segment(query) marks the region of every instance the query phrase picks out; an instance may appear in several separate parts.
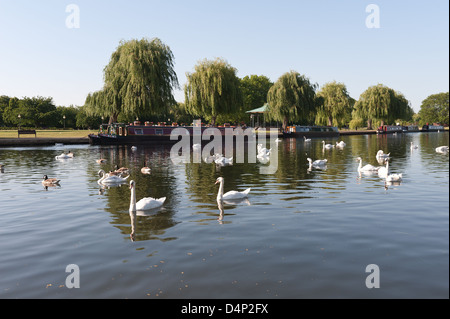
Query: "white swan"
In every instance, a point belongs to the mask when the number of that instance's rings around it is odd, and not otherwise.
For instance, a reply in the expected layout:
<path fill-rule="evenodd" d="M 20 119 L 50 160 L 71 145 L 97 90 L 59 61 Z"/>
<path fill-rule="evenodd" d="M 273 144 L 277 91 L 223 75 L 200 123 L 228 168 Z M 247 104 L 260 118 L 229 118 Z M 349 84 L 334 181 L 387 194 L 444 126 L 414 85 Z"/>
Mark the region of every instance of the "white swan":
<path fill-rule="evenodd" d="M 356 160 L 360 162 L 358 168 L 358 172 L 379 171 L 379 167 L 376 167 L 370 164 L 368 164 L 363 167 L 362 164 L 362 158 L 360 157 L 359 156 Z"/>
<path fill-rule="evenodd" d="M 224 194 L 224 178 L 219 176 L 216 180 L 215 184 L 220 183 L 219 190 L 217 196 L 217 200 L 222 200 L 241 199 L 247 197 L 249 192 L 250 192 L 251 188 L 249 188 L 241 192 L 232 190 L 233 191 L 229 191 Z"/>
<path fill-rule="evenodd" d="M 73 153 L 70 153 L 66 154 L 63 152 L 62 154 L 55 156 L 55 159 L 66 159 L 73 158 Z"/>
<path fill-rule="evenodd" d="M 323 166 L 327 164 L 327 159 L 320 160 L 316 160 L 313 162 L 311 158 L 307 158 L 308 161 L 311 169 L 312 166 L 318 167 Z"/>
<path fill-rule="evenodd" d="M 136 151 L 137 149 L 137 147 L 136 146 L 132 146 L 131 149 L 132 151 Z"/>
<path fill-rule="evenodd" d="M 309 138 L 307 139 L 304 135 L 304 142 L 311 142 L 311 139 Z"/>
<path fill-rule="evenodd" d="M 216 156 L 216 159 L 213 161 L 217 164 L 222 165 L 231 165 L 233 162 L 233 157 L 227 158 L 221 155 L 220 156 Z"/>
<path fill-rule="evenodd" d="M 412 141 L 411 144 L 410 148 L 411 150 L 416 149 L 418 149 L 418 145 L 414 145 Z"/>
<path fill-rule="evenodd" d="M 386 166 L 383 166 L 378 169 L 378 174 L 380 178 L 386 178 L 388 176 L 389 172 L 389 160 L 387 159 L 385 159 Z"/>
<path fill-rule="evenodd" d="M 119 184 L 125 182 L 129 176 L 129 174 L 127 177 L 123 178 L 116 175 L 114 175 L 106 174 L 104 170 L 100 170 L 99 169 L 98 174 L 102 177 L 97 181 L 99 185 L 104 185 Z"/>
<path fill-rule="evenodd" d="M 336 142 L 336 147 L 342 148 L 346 146 L 346 143 L 343 141 L 339 141 L 341 142 Z"/>
<path fill-rule="evenodd" d="M 148 210 L 156 208 L 162 206 L 166 199 L 166 197 L 159 198 L 157 199 L 150 197 L 146 197 L 141 199 L 137 202 L 136 203 L 135 181 L 131 179 L 130 184 L 131 193 L 130 200 L 130 204 L 129 211 L 133 211 L 131 212 L 137 211 Z"/>
<path fill-rule="evenodd" d="M 386 182 L 398 182 L 402 181 L 402 173 L 398 174 L 389 174 L 386 178 Z"/>
<path fill-rule="evenodd" d="M 269 156 L 272 149 L 268 149 L 264 147 L 263 146 L 262 144 L 258 144 L 257 147 L 258 156 L 261 157 Z"/>
<path fill-rule="evenodd" d="M 440 146 L 438 147 L 434 150 L 438 153 L 448 153 L 449 151 L 449 146 Z"/>
<path fill-rule="evenodd" d="M 322 141 L 323 147 L 323 149 L 330 149 L 334 148 L 334 145 L 330 144 L 326 144 L 325 141 Z"/>
<path fill-rule="evenodd" d="M 382 158 L 387 158 L 391 155 L 389 154 L 391 153 L 385 154 L 383 150 L 379 150 L 376 155 L 376 157 L 377 159 Z"/>

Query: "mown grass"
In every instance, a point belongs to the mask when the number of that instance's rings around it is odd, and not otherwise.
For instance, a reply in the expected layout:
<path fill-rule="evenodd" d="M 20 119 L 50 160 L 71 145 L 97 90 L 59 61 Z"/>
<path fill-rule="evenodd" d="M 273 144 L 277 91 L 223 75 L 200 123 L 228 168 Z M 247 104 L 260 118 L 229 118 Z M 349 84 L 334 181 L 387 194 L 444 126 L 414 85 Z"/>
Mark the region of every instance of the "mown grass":
<path fill-rule="evenodd" d="M 47 138 L 82 138 L 87 136 L 92 133 L 96 134 L 99 131 L 95 130 L 41 130 L 37 129 L 36 132 L 36 137 Z M 0 130 L 0 138 L 18 138 L 18 130 Z M 34 138 L 34 135 L 30 135 L 26 134 L 27 135 L 20 135 L 20 138 Z"/>

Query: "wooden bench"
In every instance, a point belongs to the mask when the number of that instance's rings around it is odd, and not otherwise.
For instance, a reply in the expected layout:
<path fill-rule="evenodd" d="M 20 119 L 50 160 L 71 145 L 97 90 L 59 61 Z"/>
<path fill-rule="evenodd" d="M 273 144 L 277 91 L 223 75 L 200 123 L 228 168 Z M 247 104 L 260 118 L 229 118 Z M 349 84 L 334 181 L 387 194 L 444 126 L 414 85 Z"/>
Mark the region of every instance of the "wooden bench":
<path fill-rule="evenodd" d="M 34 134 L 36 138 L 36 130 L 18 130 L 18 138 L 19 138 L 21 134 Z"/>

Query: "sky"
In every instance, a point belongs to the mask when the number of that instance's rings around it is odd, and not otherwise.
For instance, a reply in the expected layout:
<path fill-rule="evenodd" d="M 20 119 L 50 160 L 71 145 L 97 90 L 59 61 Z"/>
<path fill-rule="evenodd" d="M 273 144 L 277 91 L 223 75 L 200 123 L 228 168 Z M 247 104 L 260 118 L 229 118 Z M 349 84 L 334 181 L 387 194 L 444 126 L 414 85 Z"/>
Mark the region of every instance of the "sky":
<path fill-rule="evenodd" d="M 56 106 L 83 105 L 87 94 L 103 88 L 103 70 L 121 41 L 144 38 L 151 39 L 156 37 L 170 47 L 174 56 L 175 68 L 181 88 L 174 91 L 175 100 L 184 102 L 183 88 L 186 81 L 186 72 L 193 72 L 195 65 L 203 59 L 223 58 L 237 70 L 237 76 L 264 75 L 274 82 L 284 73 L 294 70 L 307 77 L 320 88 L 330 81 L 344 82 L 350 95 L 357 100 L 368 87 L 381 83 L 403 94 L 410 102 L 415 112 L 419 112 L 422 101 L 430 95 L 449 91 L 449 4 L 447 0 L 416 1 L 346 0 L 289 1 L 245 0 L 151 1 L 79 0 L 0 0 L 0 94 L 18 98 L 38 96 L 52 97 Z"/>

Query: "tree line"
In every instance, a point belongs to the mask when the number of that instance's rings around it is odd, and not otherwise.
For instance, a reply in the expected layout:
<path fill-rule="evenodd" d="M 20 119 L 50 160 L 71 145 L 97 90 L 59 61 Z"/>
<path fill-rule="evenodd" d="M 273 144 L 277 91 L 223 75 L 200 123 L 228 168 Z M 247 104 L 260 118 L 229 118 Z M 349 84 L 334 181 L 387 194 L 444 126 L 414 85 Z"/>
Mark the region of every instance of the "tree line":
<path fill-rule="evenodd" d="M 89 93 L 82 107 L 57 107 L 53 105 L 52 99 L 39 97 L 18 99 L 2 96 L 0 100 L 0 125 L 6 126 L 17 125 L 19 121 L 30 126 L 73 127 L 94 127 L 103 122 L 131 122 L 137 119 L 154 122 L 174 122 L 190 124 L 195 117 L 213 125 L 225 123 L 241 123 L 250 121 L 247 111 L 268 104 L 268 109 L 264 116 L 266 121 L 275 121 L 281 123 L 284 128 L 291 123 L 310 125 L 325 125 L 372 128 L 384 124 L 392 124 L 397 122 L 422 124 L 435 122 L 448 123 L 449 104 L 448 92 L 431 95 L 424 100 L 419 113 L 415 115 L 409 102 L 403 94 L 382 84 L 373 85 L 363 92 L 357 100 L 350 96 L 344 83 L 334 81 L 324 84 L 319 90 L 319 85 L 311 81 L 307 76 L 292 70 L 283 74 L 273 83 L 265 75 L 250 75 L 240 79 L 237 75 L 237 70 L 222 58 L 200 60 L 194 67 L 193 72 L 186 72 L 187 83 L 183 86 L 185 98 L 184 103 L 176 102 L 172 92 L 180 87 L 174 68 L 174 56 L 170 48 L 157 38 L 149 40 L 144 38 L 140 40 L 121 41 L 104 70 L 104 84 L 101 90 Z M 21 120 L 17 117 L 21 112 Z M 63 124 L 63 116 L 67 117 Z"/>

